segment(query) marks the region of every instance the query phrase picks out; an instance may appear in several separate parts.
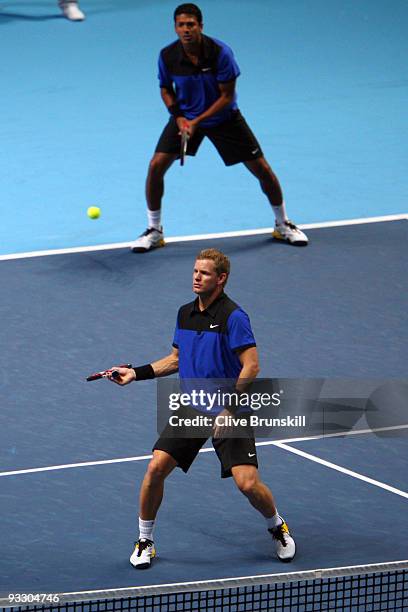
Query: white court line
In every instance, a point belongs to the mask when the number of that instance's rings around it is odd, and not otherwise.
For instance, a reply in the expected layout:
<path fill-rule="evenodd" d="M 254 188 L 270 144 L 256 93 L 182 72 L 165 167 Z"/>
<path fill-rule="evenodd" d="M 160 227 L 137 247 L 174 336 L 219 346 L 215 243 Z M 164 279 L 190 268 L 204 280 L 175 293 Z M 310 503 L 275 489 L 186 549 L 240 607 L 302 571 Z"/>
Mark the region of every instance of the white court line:
<path fill-rule="evenodd" d="M 376 486 L 405 498 L 408 499 L 408 493 L 390 486 L 379 481 L 373 479 L 338 465 L 327 461 L 315 456 L 281 442 L 276 442 L 275 446 L 320 464 L 342 473 Z"/>
<path fill-rule="evenodd" d="M 70 469 L 103 465 L 107 465 L 111 464 L 142 461 L 151 459 L 153 455 L 148 455 L 139 456 L 122 458 L 75 463 L 41 467 L 37 468 L 30 468 L 19 470 L 0 472 L 0 477 L 12 476 L 36 473 L 51 471 L 56 471 L 66 469 Z M 199 453 L 214 452 L 212 447 L 200 449 Z"/>
<path fill-rule="evenodd" d="M 19 470 L 0 472 L 0 477 L 14 476 L 44 472 L 95 466 L 148 460 L 152 458 L 152 454 L 140 456 L 86 462 L 48 466 L 37 468 L 30 468 Z M 408 425 L 397 426 L 369 429 L 348 431 L 330 434 L 326 436 L 319 435 L 315 436 L 300 438 L 295 438 L 273 441 L 267 441 L 257 442 L 255 446 L 276 446 L 285 450 L 289 450 L 300 455 L 304 452 L 285 445 L 292 442 L 306 441 L 320 439 L 327 437 L 343 437 L 351 435 L 375 433 L 394 430 L 407 429 Z M 333 468 L 371 483 L 408 498 L 408 494 L 373 480 L 341 467 L 319 459 L 315 456 L 304 453 L 305 458 L 311 459 Z M 200 453 L 215 452 L 213 447 L 201 448 Z"/>
<path fill-rule="evenodd" d="M 123 242 L 98 245 L 46 250 L 0 255 L 0 261 L 52 255 L 78 253 L 129 248 L 131 244 L 130 242 Z M 372 217 L 316 223 L 299 225 L 299 229 L 315 229 L 337 227 L 383 222 L 403 220 L 408 220 L 408 213 L 398 214 Z M 260 235 L 273 233 L 273 227 L 267 228 L 232 231 L 225 232 L 171 237 L 165 239 L 166 243 L 173 243 L 215 239 L 237 237 Z"/>
<path fill-rule="evenodd" d="M 59 470 L 93 466 L 120 463 L 141 461 L 151 459 L 153 455 L 143 455 L 145 456 L 140 456 L 96 461 L 59 465 L 25 469 L 5 472 L 0 472 L 0 477 L 28 474 Z"/>
<path fill-rule="evenodd" d="M 320 434 L 312 436 L 306 437 L 289 438 L 282 440 L 277 440 L 276 442 L 288 443 L 292 443 L 306 441 L 323 439 L 335 437 L 340 437 L 356 435 L 375 433 L 395 431 L 406 429 L 408 429 L 408 424 L 404 424 L 406 425 L 390 426 L 378 428 L 363 429 L 339 432 L 335 433 L 327 434 Z M 268 445 L 272 443 L 268 441 L 266 442 L 260 442 L 256 443 L 257 446 Z"/>

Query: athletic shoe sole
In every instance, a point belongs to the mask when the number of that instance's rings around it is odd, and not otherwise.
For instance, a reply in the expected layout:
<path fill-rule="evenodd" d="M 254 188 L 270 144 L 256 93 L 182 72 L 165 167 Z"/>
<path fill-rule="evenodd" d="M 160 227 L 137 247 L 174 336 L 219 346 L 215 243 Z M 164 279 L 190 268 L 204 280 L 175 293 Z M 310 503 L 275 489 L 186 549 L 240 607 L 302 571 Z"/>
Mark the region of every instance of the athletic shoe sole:
<path fill-rule="evenodd" d="M 132 252 L 137 253 L 145 253 L 165 246 L 165 242 L 163 238 L 160 242 L 155 245 L 150 247 L 151 248 L 138 247 L 134 247 L 132 248 Z"/>
<path fill-rule="evenodd" d="M 292 245 L 295 246 L 306 246 L 308 245 L 308 241 L 302 240 L 298 240 L 292 241 L 288 238 L 282 235 L 278 230 L 274 230 L 272 233 L 273 238 L 283 241 L 287 242 Z"/>
<path fill-rule="evenodd" d="M 134 569 L 141 570 L 147 569 L 151 567 L 151 562 L 156 556 L 156 551 L 154 548 L 152 554 L 150 558 L 151 559 L 150 562 L 143 563 L 135 565 L 130 561 L 130 563 Z"/>
<path fill-rule="evenodd" d="M 277 555 L 278 560 L 284 563 L 289 563 L 295 558 L 297 550 L 295 550 L 295 554 L 292 557 L 288 558 L 282 558 Z"/>

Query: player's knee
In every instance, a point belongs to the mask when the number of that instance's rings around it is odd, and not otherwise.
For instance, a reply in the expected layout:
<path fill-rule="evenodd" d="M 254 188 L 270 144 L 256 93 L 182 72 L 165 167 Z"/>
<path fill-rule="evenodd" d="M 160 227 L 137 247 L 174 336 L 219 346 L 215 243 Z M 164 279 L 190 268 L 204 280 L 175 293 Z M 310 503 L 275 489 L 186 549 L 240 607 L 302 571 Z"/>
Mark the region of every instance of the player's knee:
<path fill-rule="evenodd" d="M 151 159 L 149 166 L 149 174 L 150 178 L 155 179 L 159 179 L 163 177 L 168 167 L 168 162 L 160 156 L 156 155 Z"/>
<path fill-rule="evenodd" d="M 238 488 L 245 496 L 250 497 L 254 495 L 256 491 L 258 482 L 256 477 L 251 476 L 241 477 L 235 478 L 235 481 Z"/>
<path fill-rule="evenodd" d="M 148 480 L 152 482 L 156 482 L 161 481 L 165 479 L 168 473 L 167 467 L 163 461 L 154 457 L 149 463 L 146 474 Z"/>

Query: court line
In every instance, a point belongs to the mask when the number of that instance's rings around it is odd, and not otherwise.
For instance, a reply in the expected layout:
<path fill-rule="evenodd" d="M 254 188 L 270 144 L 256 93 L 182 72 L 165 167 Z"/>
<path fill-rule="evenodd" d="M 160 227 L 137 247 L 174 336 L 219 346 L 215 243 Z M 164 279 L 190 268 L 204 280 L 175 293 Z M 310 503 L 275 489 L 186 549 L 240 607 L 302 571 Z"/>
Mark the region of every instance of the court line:
<path fill-rule="evenodd" d="M 376 480 L 370 478 L 361 474 L 315 456 L 281 442 L 276 442 L 275 446 L 305 458 L 342 473 L 378 487 L 408 499 L 408 493 Z"/>
<path fill-rule="evenodd" d="M 321 434 L 305 437 L 290 438 L 282 440 L 277 440 L 276 442 L 288 443 L 292 443 L 304 441 L 316 440 L 335 437 L 340 437 L 373 433 L 387 432 L 408 429 L 408 424 L 404 424 L 406 425 L 391 426 L 376 428 L 361 429 L 357 430 L 346 431 L 328 434 Z M 258 446 L 267 445 L 271 442 L 257 442 L 256 445 Z"/>
<path fill-rule="evenodd" d="M 0 255 L 0 261 L 37 257 L 52 255 L 93 252 L 126 248 L 130 248 L 131 242 L 123 242 L 98 245 L 44 250 L 28 252 Z M 274 229 L 272 226 L 267 228 L 232 231 L 204 234 L 191 235 L 166 238 L 166 243 L 173 243 L 215 239 L 261 235 L 266 234 L 271 234 Z M 408 220 L 408 213 L 343 220 L 298 225 L 300 229 L 315 229 L 336 227 L 402 220 Z"/>
<path fill-rule="evenodd" d="M 113 459 L 67 464 L 63 464 L 52 466 L 48 466 L 36 468 L 31 468 L 12 471 L 0 472 L 0 477 L 12 476 L 36 473 L 51 471 L 56 471 L 66 469 L 70 469 L 84 467 L 113 464 L 118 463 L 133 462 L 147 460 L 152 458 L 152 455 L 139 456 Z"/>
<path fill-rule="evenodd" d="M 67 469 L 71 469 L 121 463 L 142 461 L 152 459 L 152 454 L 140 456 L 93 461 L 68 464 L 64 464 L 34 468 L 30 468 L 10 471 L 0 472 L 0 477 L 14 476 L 60 470 Z M 343 437 L 351 435 L 374 433 L 393 430 L 406 429 L 408 425 L 397 426 L 369 429 L 350 431 L 335 433 L 324 436 L 320 435 L 302 438 L 293 438 L 274 441 L 267 441 L 257 442 L 255 446 L 268 446 L 273 445 L 288 450 L 293 447 L 285 447 L 285 445 L 291 442 L 306 441 L 321 439 L 325 437 Z M 214 452 L 214 447 L 207 447 L 202 449 L 198 452 L 203 453 Z"/>

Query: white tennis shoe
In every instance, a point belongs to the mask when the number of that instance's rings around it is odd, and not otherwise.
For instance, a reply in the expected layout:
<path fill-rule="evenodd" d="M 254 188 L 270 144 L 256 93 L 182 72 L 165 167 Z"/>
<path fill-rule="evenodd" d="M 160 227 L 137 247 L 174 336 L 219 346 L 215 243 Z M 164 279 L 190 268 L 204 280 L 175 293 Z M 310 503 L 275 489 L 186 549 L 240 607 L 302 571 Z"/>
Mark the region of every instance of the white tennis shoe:
<path fill-rule="evenodd" d="M 284 223 L 280 224 L 275 223 L 275 228 L 272 234 L 275 239 L 286 241 L 293 245 L 298 246 L 306 246 L 308 243 L 308 237 L 292 222 L 287 219 Z"/>
<path fill-rule="evenodd" d="M 287 525 L 284 520 L 282 524 L 274 528 L 267 530 L 271 533 L 275 547 L 276 553 L 279 559 L 283 562 L 290 562 L 294 557 L 296 553 L 296 547 L 295 542 L 290 533 Z"/>
<path fill-rule="evenodd" d="M 159 230 L 152 228 L 147 228 L 143 234 L 135 241 L 131 245 L 131 250 L 136 253 L 143 253 L 156 248 L 162 247 L 165 245 L 163 231 L 162 226 Z"/>
<path fill-rule="evenodd" d="M 85 15 L 80 9 L 76 1 L 64 0 L 60 0 L 59 5 L 62 11 L 64 16 L 68 19 L 72 21 L 82 21 L 85 19 Z"/>
<path fill-rule="evenodd" d="M 139 539 L 135 544 L 134 550 L 130 558 L 130 564 L 137 569 L 145 569 L 149 568 L 151 563 L 151 559 L 156 556 L 156 552 L 154 546 L 154 542 L 148 539 Z"/>

